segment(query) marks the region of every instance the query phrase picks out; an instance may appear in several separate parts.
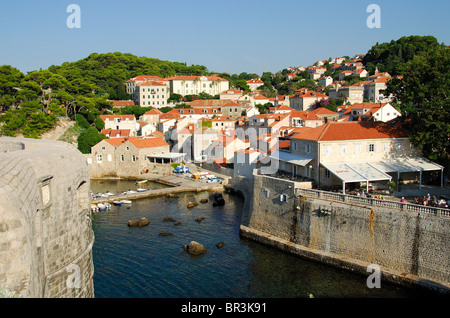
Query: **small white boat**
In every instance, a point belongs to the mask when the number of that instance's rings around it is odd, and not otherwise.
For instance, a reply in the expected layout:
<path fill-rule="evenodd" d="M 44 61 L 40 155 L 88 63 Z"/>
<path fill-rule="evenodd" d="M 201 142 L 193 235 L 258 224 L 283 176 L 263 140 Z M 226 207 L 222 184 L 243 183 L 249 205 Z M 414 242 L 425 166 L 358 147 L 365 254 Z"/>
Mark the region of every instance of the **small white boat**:
<path fill-rule="evenodd" d="M 104 204 L 106 208 L 106 209 L 110 209 L 111 208 L 111 204 L 107 202 L 104 203 Z"/>
<path fill-rule="evenodd" d="M 147 189 L 141 188 L 137 188 L 138 193 L 139 192 L 143 192 L 148 190 Z"/>
<path fill-rule="evenodd" d="M 131 190 L 127 191 L 128 194 L 137 193 L 137 191 Z"/>
<path fill-rule="evenodd" d="M 123 204 L 132 204 L 132 201 L 130 200 L 121 200 L 120 202 Z"/>
<path fill-rule="evenodd" d="M 97 205 L 93 204 L 91 206 L 91 211 L 94 212 L 98 212 L 98 210 L 99 210 Z"/>
<path fill-rule="evenodd" d="M 102 203 L 98 203 L 97 206 L 99 211 L 106 210 L 106 208 L 105 204 Z"/>
<path fill-rule="evenodd" d="M 117 206 L 121 206 L 122 204 L 122 202 L 120 201 L 113 201 L 113 205 Z"/>

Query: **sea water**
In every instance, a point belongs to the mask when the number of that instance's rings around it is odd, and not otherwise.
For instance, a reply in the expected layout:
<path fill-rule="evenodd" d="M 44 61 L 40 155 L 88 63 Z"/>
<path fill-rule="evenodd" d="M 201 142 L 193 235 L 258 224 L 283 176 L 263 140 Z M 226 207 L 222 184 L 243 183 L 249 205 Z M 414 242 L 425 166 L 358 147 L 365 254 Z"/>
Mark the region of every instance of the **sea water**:
<path fill-rule="evenodd" d="M 381 281 L 381 288 L 367 288 L 367 277 L 355 274 L 306 260 L 240 237 L 239 228 L 243 204 L 242 198 L 235 195 L 224 193 L 225 206 L 217 207 L 212 206 L 213 192 L 179 194 L 175 197 L 158 197 L 136 200 L 130 205 L 113 206 L 110 210 L 94 213 L 92 220 L 95 242 L 93 248 L 95 297 L 100 298 L 281 298 L 310 297 L 358 297 L 369 298 L 380 297 L 389 298 L 418 296 L 411 290 L 390 285 Z M 183 248 L 192 241 L 196 241 L 204 245 L 207 250 L 206 254 L 191 257 Z M 134 184 L 109 183 L 103 182 L 91 185 L 93 191 L 101 192 L 98 188 L 107 188 L 111 191 L 116 187 L 129 187 Z M 151 221 L 146 227 L 129 227 L 126 222 L 143 217 Z M 167 216 L 179 222 L 179 226 L 164 220 Z M 186 208 L 189 202 L 199 203 L 193 209 Z M 208 199 L 207 203 L 200 203 L 200 199 Z M 216 247 L 218 243 L 224 243 L 221 248 Z M 171 234 L 162 236 L 162 232 Z M 197 218 L 204 218 L 200 223 Z"/>

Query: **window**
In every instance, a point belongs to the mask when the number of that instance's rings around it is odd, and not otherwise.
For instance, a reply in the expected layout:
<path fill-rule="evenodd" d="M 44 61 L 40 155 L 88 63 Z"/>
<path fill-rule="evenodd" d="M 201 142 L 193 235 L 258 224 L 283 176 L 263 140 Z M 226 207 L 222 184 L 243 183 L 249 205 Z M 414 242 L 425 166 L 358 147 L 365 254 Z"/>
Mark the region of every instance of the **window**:
<path fill-rule="evenodd" d="M 326 155 L 331 155 L 332 153 L 332 147 L 328 145 L 327 147 L 326 145 L 324 150 Z"/>
<path fill-rule="evenodd" d="M 131 149 L 127 146 L 126 149 L 128 151 Z"/>
<path fill-rule="evenodd" d="M 383 143 L 383 152 L 386 153 L 389 151 L 389 143 Z"/>
<path fill-rule="evenodd" d="M 297 143 L 295 142 L 292 143 L 293 147 L 293 150 L 297 150 Z"/>
<path fill-rule="evenodd" d="M 108 154 L 107 157 L 108 162 L 111 162 L 112 160 L 112 155 L 110 154 Z"/>
<path fill-rule="evenodd" d="M 280 201 L 283 202 L 287 202 L 287 195 L 283 194 L 281 194 L 280 197 Z"/>
<path fill-rule="evenodd" d="M 340 145 L 340 151 L 341 155 L 345 155 L 346 153 L 346 145 Z"/>
<path fill-rule="evenodd" d="M 397 142 L 396 147 L 397 151 L 402 151 L 403 149 L 403 144 L 401 142 Z"/>
<path fill-rule="evenodd" d="M 306 153 L 310 153 L 311 151 L 311 145 L 309 144 L 305 144 L 305 151 Z"/>
<path fill-rule="evenodd" d="M 270 190 L 266 189 L 264 189 L 264 192 L 265 198 L 269 198 L 270 194 Z"/>
<path fill-rule="evenodd" d="M 369 144 L 368 147 L 368 152 L 375 152 L 375 144 Z"/>
<path fill-rule="evenodd" d="M 104 146 L 102 146 L 101 149 L 104 150 L 107 148 Z"/>
<path fill-rule="evenodd" d="M 330 179 L 331 178 L 331 174 L 330 170 L 326 169 L 324 171 L 324 176 L 326 179 Z"/>
<path fill-rule="evenodd" d="M 132 155 L 132 161 L 135 162 L 136 160 L 136 156 L 134 155 Z"/>
<path fill-rule="evenodd" d="M 102 155 L 97 155 L 97 163 L 101 164 L 102 162 Z"/>
<path fill-rule="evenodd" d="M 124 155 L 122 153 L 121 158 L 122 163 L 124 160 Z"/>

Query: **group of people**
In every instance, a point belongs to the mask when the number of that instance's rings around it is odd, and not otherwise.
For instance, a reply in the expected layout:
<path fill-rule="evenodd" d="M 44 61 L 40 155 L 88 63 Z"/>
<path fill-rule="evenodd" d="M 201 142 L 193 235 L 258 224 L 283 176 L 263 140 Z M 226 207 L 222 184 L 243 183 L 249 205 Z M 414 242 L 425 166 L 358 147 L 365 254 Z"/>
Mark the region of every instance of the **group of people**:
<path fill-rule="evenodd" d="M 445 208 L 449 208 L 450 204 L 450 200 L 446 201 L 445 199 L 439 199 L 439 201 L 435 195 L 426 194 L 428 195 L 424 195 L 421 199 L 420 197 L 415 197 L 415 203 L 421 205 L 434 207 Z"/>
<path fill-rule="evenodd" d="M 360 192 L 356 192 L 356 195 L 361 197 L 372 198 L 377 199 L 384 200 L 384 198 L 382 194 L 371 194 L 363 190 Z"/>

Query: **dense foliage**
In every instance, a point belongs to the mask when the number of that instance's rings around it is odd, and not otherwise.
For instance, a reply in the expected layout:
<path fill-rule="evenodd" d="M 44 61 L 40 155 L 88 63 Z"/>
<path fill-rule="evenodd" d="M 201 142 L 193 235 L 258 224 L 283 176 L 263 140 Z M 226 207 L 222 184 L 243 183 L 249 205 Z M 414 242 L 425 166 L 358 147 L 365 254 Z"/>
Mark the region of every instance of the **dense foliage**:
<path fill-rule="evenodd" d="M 408 62 L 405 65 L 402 79 L 395 78 L 388 83 L 388 87 L 386 93 L 391 94 L 395 97 L 395 101 L 400 103 L 400 108 L 404 118 L 410 130 L 410 138 L 415 145 L 421 147 L 425 156 L 434 161 L 440 163 L 446 167 L 449 165 L 450 147 L 450 98 L 449 94 L 450 80 L 450 48 L 443 46 L 431 46 L 427 51 L 415 56 Z"/>
<path fill-rule="evenodd" d="M 437 39 L 432 36 L 410 36 L 406 37 L 402 37 L 396 41 L 393 41 L 375 45 L 367 52 L 362 61 L 366 69 L 370 74 L 374 73 L 376 66 L 379 72 L 388 72 L 391 76 L 403 74 L 407 62 L 412 60 L 415 56 L 427 51 L 432 48 L 439 46 Z"/>

